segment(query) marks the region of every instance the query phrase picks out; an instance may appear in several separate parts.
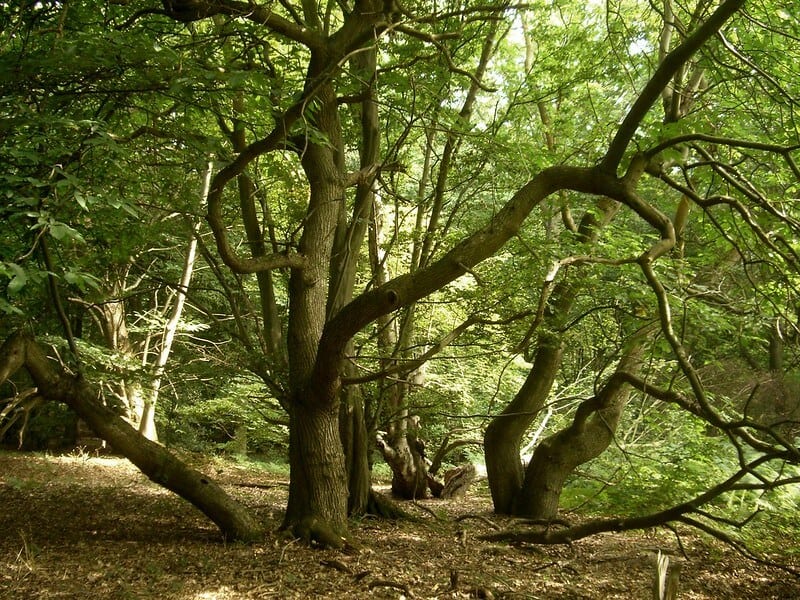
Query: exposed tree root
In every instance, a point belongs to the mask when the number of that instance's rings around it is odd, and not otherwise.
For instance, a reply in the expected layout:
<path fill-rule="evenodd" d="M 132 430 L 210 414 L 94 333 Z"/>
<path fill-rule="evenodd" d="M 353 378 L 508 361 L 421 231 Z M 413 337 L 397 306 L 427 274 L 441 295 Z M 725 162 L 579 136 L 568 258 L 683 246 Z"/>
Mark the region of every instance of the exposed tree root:
<path fill-rule="evenodd" d="M 322 548 L 338 550 L 357 549 L 355 544 L 348 538 L 335 531 L 333 527 L 322 518 L 317 516 L 308 516 L 293 524 L 288 525 L 286 529 L 288 533 L 305 544 Z"/>
<path fill-rule="evenodd" d="M 374 490 L 370 490 L 366 513 L 378 517 L 393 520 L 403 519 L 406 520 L 413 520 L 414 516 L 403 510 L 398 504 L 382 494 Z"/>

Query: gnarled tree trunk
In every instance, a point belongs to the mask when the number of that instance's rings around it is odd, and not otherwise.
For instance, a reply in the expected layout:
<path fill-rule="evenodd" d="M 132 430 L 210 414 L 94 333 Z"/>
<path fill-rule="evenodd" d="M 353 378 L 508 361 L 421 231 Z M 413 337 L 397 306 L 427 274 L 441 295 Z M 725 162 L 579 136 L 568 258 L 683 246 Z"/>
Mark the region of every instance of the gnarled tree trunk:
<path fill-rule="evenodd" d="M 487 476 L 495 512 L 499 514 L 512 514 L 516 496 L 522 487 L 524 475 L 520 454 L 522 438 L 545 403 L 561 363 L 561 358 L 563 350 L 561 340 L 553 336 L 547 341 L 541 341 L 531 370 L 526 380 L 514 398 L 498 416 L 494 418 L 487 428 L 484 437 L 484 452 L 487 471 Z"/>
<path fill-rule="evenodd" d="M 567 479 L 578 466 L 598 456 L 607 449 L 612 440 L 621 415 L 630 397 L 630 391 L 619 374 L 638 369 L 637 362 L 642 346 L 642 339 L 638 337 L 620 362 L 615 372 L 596 395 L 580 404 L 570 425 L 543 440 L 537 447 L 527 468 L 522 486 L 515 498 L 511 513 L 535 519 L 550 520 L 557 516 L 560 497 Z"/>

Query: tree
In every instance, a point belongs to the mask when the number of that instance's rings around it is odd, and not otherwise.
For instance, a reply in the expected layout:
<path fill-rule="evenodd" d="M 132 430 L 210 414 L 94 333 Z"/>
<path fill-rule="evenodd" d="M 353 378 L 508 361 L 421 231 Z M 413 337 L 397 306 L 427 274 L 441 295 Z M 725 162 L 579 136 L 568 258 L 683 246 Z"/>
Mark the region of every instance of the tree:
<path fill-rule="evenodd" d="M 457 281 L 480 278 L 482 268 L 530 291 L 532 279 L 542 290 L 527 311 L 489 311 L 475 292 L 463 324 L 421 343 L 434 350 L 474 324 L 528 326 L 522 338 L 534 365 L 518 394 L 528 420 L 499 419 L 517 428 L 504 444 L 493 428 L 487 434 L 488 459 L 500 468 L 490 476 L 497 509 L 508 511 L 525 485 L 518 464 L 519 441 L 558 377 L 573 322 L 603 311 L 582 292 L 600 290 L 617 312 L 593 322 L 618 327 L 617 346 L 626 345 L 647 311 L 660 332 L 641 347 L 658 347 L 685 389 L 672 391 L 668 377 L 652 383 L 630 368 L 640 348 L 632 343 L 617 366 L 597 360 L 598 389 L 581 405 L 570 428 L 546 439 L 563 464 L 558 479 L 608 444 L 630 388 L 680 406 L 772 460 L 794 460 L 796 452 L 785 439 L 751 421 L 727 418 L 709 399 L 686 350 L 695 330 L 675 331 L 670 292 L 686 274 L 666 269 L 671 256 L 688 253 L 694 219 L 687 220 L 686 205 L 699 207 L 713 231 L 736 250 L 751 277 L 753 256 L 768 265 L 758 275 L 784 291 L 791 289 L 795 250 L 789 240 L 797 227 L 789 211 L 751 183 L 740 164 L 775 170 L 768 183 L 779 195 L 793 186 L 795 139 L 785 132 L 766 143 L 760 120 L 734 111 L 744 86 L 719 55 L 725 49 L 743 65 L 751 59 L 729 49 L 727 30 L 768 31 L 741 13 L 744 1 L 698 2 L 687 17 L 667 2 L 663 11 L 626 5 L 608 21 L 608 35 L 598 41 L 592 28 L 579 26 L 585 6 L 568 13 L 592 48 L 611 47 L 576 80 L 609 85 L 605 94 L 587 93 L 577 105 L 601 109 L 588 127 L 580 115 L 563 116 L 560 110 L 573 99 L 557 60 L 550 63 L 537 87 L 530 72 L 519 80 L 513 102 L 491 106 L 502 119 L 489 118 L 482 68 L 491 76 L 496 40 L 485 31 L 514 31 L 514 13 L 507 6 L 401 7 L 368 0 L 334 6 L 164 0 L 161 8 L 114 7 L 115 21 L 123 32 L 156 27 L 158 68 L 151 71 L 168 107 L 141 111 L 182 134 L 171 138 L 192 149 L 198 166 L 214 153 L 218 167 L 209 187 L 206 216 L 219 256 L 230 272 L 218 278 L 221 283 L 256 273 L 260 311 L 233 311 L 241 341 L 258 332 L 260 342 L 247 345 L 247 362 L 280 399 L 289 412 L 291 481 L 284 526 L 297 534 L 335 547 L 344 543 L 348 511 L 364 510 L 368 423 L 362 418 L 364 400 L 350 361 L 359 346 L 377 348 L 379 379 L 397 374 L 429 357 L 426 352 L 401 366 L 419 340 L 408 334 L 418 302 L 435 296 L 466 301 Z M 390 263 L 379 247 L 381 203 L 376 194 L 400 156 L 422 163 L 438 160 L 438 178 L 427 204 L 424 192 L 413 206 L 419 229 L 394 246 Z M 381 76 L 389 72 L 426 85 L 424 106 L 441 111 L 418 136 L 414 89 L 398 104 L 381 105 Z M 544 205 L 542 247 L 557 260 L 554 269 L 524 252 L 534 210 Z M 702 132 L 704 114 L 736 114 L 743 136 Z M 510 131 L 524 123 L 532 106 L 544 141 L 527 145 Z M 408 150 L 407 141 L 422 139 L 446 124 L 442 153 Z M 564 450 L 566 438 L 586 442 L 585 430 L 602 432 L 602 443 L 576 457 Z M 409 446 L 407 405 L 401 393 L 393 406 L 401 413 L 394 446 Z M 496 204 L 479 205 L 490 194 L 473 196 L 476 174 L 503 182 L 492 188 Z M 407 315 L 396 341 L 379 335 L 402 310 Z M 529 172 L 518 176 L 520 150 L 533 147 L 547 157 L 524 163 Z M 484 265 L 492 256 L 530 266 L 524 277 L 509 267 Z M 468 45 L 475 71 L 457 67 L 452 57 Z M 631 287 L 616 298 L 608 273 L 622 273 Z M 455 150 L 468 139 L 492 141 L 474 146 L 473 162 Z M 585 282 L 563 274 L 578 266 L 597 268 Z M 417 66 L 443 63 L 449 72 L 438 79 Z M 89 394 L 70 399 L 80 412 L 92 413 Z M 229 526 L 232 537 L 251 538 L 256 528 Z M 577 225 L 571 217 L 574 199 L 587 204 Z M 662 28 L 660 45 L 647 35 L 647 27 Z M 423 470 L 410 451 L 403 463 Z M 592 70 L 603 66 L 607 77 L 591 79 Z M 401 232 L 401 210 L 395 210 L 393 227 Z M 532 493 L 541 479 L 530 466 Z M 558 235 L 556 216 L 561 214 L 566 232 Z M 543 515 L 552 516 L 554 501 L 549 497 Z M 627 28 L 640 14 L 642 29 Z M 398 207 L 405 189 L 393 188 Z M 610 255 L 594 256 L 598 248 L 609 248 Z M 742 462 L 743 472 L 762 462 Z M 687 511 L 663 512 L 683 519 Z M 371 271 L 358 267 L 369 256 Z M 713 268 L 714 259 L 694 263 Z M 498 292 L 494 309 L 507 297 Z M 376 114 L 383 106 L 386 126 Z"/>

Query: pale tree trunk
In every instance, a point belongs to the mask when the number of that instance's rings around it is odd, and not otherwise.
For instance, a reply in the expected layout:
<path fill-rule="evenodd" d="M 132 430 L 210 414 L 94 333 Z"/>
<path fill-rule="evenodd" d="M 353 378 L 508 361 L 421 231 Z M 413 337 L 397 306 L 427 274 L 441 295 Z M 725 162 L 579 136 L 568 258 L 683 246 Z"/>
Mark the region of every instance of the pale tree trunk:
<path fill-rule="evenodd" d="M 98 401 L 100 390 L 83 377 L 73 375 L 57 367 L 31 337 L 18 333 L 7 339 L 0 349 L 0 385 L 21 367 L 26 368 L 42 396 L 48 400 L 64 402 L 100 437 L 108 442 L 153 481 L 176 493 L 191 503 L 217 524 L 225 538 L 231 541 L 256 541 L 263 538 L 263 529 L 246 508 L 225 493 L 223 489 L 200 472 L 190 468 L 158 444 L 144 438 L 121 417 Z"/>
<path fill-rule="evenodd" d="M 178 285 L 170 315 L 164 326 L 159 354 L 154 367 L 154 373 L 150 388 L 145 398 L 139 426 L 139 432 L 148 439 L 154 441 L 158 440 L 155 418 L 155 410 L 165 370 L 171 351 L 172 346 L 179 324 L 193 272 L 197 250 L 197 241 L 196 236 L 199 230 L 199 221 L 191 226 L 190 236 L 180 281 Z M 207 196 L 211 173 L 211 164 L 209 164 L 204 180 L 203 197 Z"/>

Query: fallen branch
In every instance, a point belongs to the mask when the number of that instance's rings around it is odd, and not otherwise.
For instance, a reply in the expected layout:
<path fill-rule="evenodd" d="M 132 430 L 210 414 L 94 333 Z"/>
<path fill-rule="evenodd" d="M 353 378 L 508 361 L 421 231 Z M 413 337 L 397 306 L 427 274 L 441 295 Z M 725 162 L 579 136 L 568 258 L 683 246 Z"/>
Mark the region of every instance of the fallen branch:
<path fill-rule="evenodd" d="M 368 589 L 372 590 L 377 587 L 387 587 L 401 590 L 408 598 L 413 598 L 415 597 L 410 587 L 406 584 L 396 582 L 388 580 L 378 579 L 373 581 L 368 584 Z"/>
<path fill-rule="evenodd" d="M 470 519 L 478 520 L 494 530 L 500 530 L 500 526 L 493 522 L 485 516 L 472 514 L 467 514 L 456 517 L 456 521 L 459 522 Z"/>

